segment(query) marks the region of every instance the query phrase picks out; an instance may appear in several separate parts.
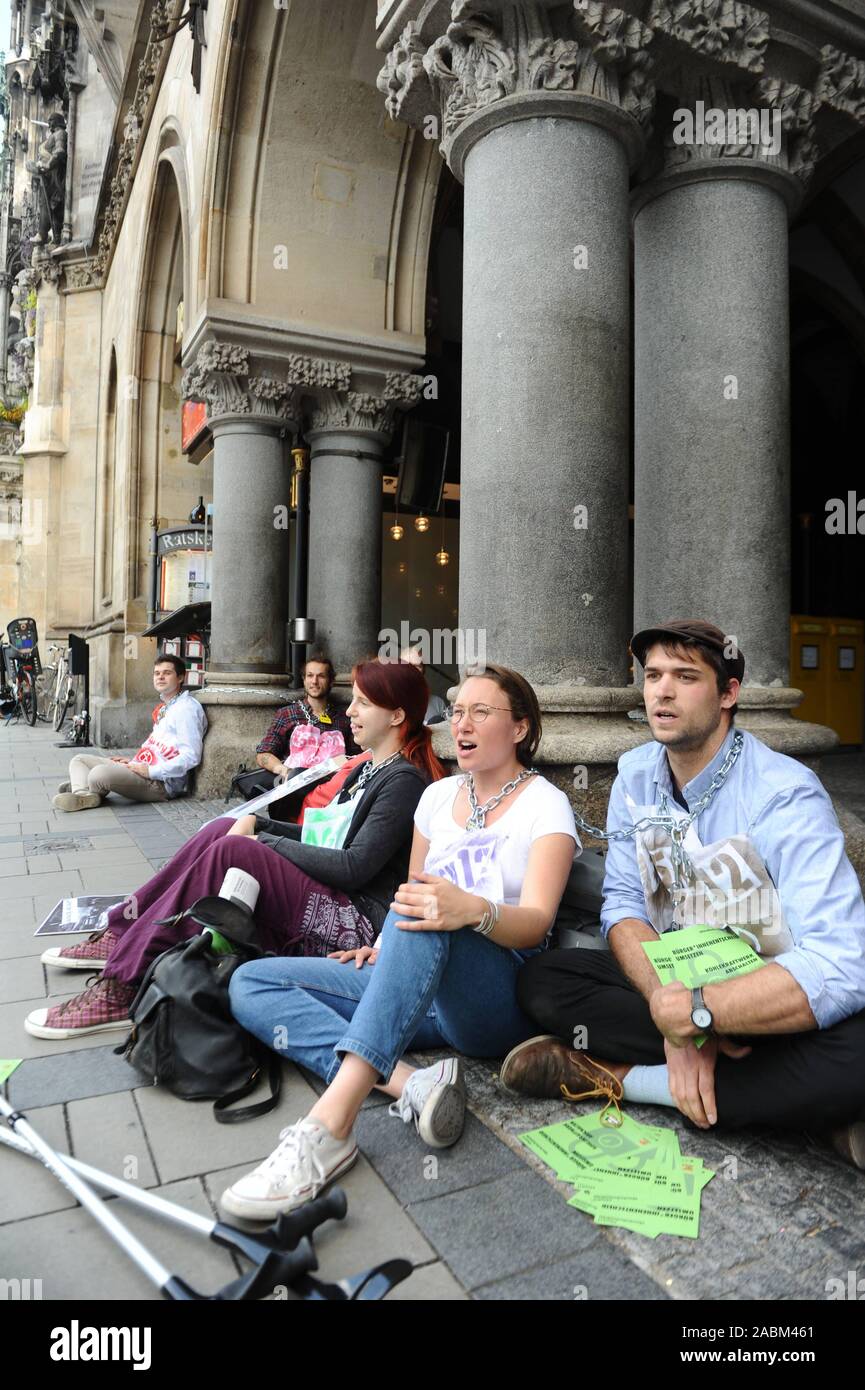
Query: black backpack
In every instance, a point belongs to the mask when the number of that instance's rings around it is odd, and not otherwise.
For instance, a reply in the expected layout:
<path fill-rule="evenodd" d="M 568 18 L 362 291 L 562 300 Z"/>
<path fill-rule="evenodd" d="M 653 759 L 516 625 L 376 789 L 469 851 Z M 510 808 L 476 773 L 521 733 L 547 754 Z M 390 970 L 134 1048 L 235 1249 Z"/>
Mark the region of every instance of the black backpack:
<path fill-rule="evenodd" d="M 204 928 L 212 928 L 232 942 L 231 954 L 215 952 L 209 932 L 181 942 L 159 955 L 150 965 L 129 1011 L 134 1027 L 125 1042 L 114 1050 L 149 1080 L 166 1087 L 179 1097 L 187 1100 L 214 1099 L 214 1118 L 221 1123 L 235 1123 L 270 1112 L 278 1103 L 282 1077 L 280 1059 L 238 1024 L 230 1012 L 228 991 L 231 976 L 241 964 L 264 955 L 254 941 L 255 929 L 250 912 L 220 897 L 206 897 L 164 924 L 175 924 L 187 917 Z M 271 1093 L 267 1099 L 234 1111 L 227 1108 L 253 1091 L 262 1075 L 266 1073 Z"/>

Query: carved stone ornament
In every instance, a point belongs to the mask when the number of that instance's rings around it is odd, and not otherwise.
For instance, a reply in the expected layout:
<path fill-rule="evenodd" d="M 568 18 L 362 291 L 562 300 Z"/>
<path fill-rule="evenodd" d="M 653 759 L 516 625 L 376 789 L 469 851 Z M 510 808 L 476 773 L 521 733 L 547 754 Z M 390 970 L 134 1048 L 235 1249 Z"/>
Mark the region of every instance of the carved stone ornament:
<path fill-rule="evenodd" d="M 859 123 L 865 122 L 865 62 L 828 45 L 821 50 L 821 68 L 816 87 L 816 96 L 821 104 Z"/>
<path fill-rule="evenodd" d="M 66 289 L 74 291 L 80 291 L 102 287 L 102 280 L 93 260 L 88 259 L 79 262 L 65 263 L 64 267 L 65 271 Z"/>
<path fill-rule="evenodd" d="M 94 261 L 97 275 L 104 276 L 122 223 L 122 216 L 132 183 L 132 172 L 147 112 L 154 97 L 153 89 L 163 52 L 163 42 L 172 9 L 172 0 L 155 0 L 150 20 L 150 31 L 144 54 L 139 63 L 136 89 L 124 122 L 124 137 L 117 156 L 106 201 L 102 206 L 99 239 Z"/>
<path fill-rule="evenodd" d="M 692 53 L 704 59 L 733 66 L 743 72 L 757 76 L 763 72 L 770 35 L 769 20 L 765 13 L 738 0 L 652 0 L 645 22 L 658 34 L 686 47 Z"/>
<path fill-rule="evenodd" d="M 354 391 L 321 390 L 307 401 L 310 430 L 340 430 L 372 432 L 389 437 L 394 427 L 398 410 L 409 408 L 420 398 L 423 378 L 407 373 L 388 372 L 383 395 Z"/>
<path fill-rule="evenodd" d="M 293 422 L 297 413 L 297 387 L 287 380 L 253 373 L 248 348 L 235 344 L 210 342 L 202 346 L 193 365 L 185 371 L 182 381 L 182 395 L 184 400 L 202 401 L 207 405 L 209 421 L 225 415 L 242 415 L 263 420 Z"/>
<path fill-rule="evenodd" d="M 386 95 L 386 107 L 391 117 L 419 127 L 432 118 L 439 121 L 443 152 L 446 156 L 454 136 L 467 118 L 505 98 L 541 91 L 592 95 L 620 108 L 647 127 L 655 100 L 648 47 L 653 39 L 652 30 L 633 16 L 598 0 L 556 7 L 552 12 L 537 4 L 519 3 L 498 5 L 494 14 L 485 10 L 482 0 L 454 0 L 446 31 L 426 47 L 416 24 L 408 23 L 378 76 L 378 88 Z"/>
<path fill-rule="evenodd" d="M 349 389 L 351 380 L 351 366 L 349 362 L 315 358 L 300 354 L 293 353 L 288 356 L 287 367 L 287 378 L 290 383 L 309 386 L 317 386 L 329 388 Z"/>

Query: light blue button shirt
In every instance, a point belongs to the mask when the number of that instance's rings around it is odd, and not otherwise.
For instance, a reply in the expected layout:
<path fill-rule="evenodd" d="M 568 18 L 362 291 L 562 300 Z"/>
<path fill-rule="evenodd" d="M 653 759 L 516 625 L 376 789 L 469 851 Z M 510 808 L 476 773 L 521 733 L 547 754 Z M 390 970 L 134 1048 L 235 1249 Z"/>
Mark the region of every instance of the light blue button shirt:
<path fill-rule="evenodd" d="M 814 773 L 795 760 L 773 751 L 746 731 L 742 750 L 726 781 L 694 824 L 703 846 L 733 835 L 746 835 L 763 862 L 778 893 L 793 945 L 772 958 L 795 978 L 806 995 L 819 1028 L 828 1027 L 865 1008 L 865 905 L 830 798 Z M 610 798 L 607 821 L 608 833 L 634 824 L 627 797 L 638 806 L 660 806 L 660 794 L 665 791 L 671 808 L 677 805 L 665 747 L 653 741 L 622 755 Z M 636 918 L 651 924 L 638 865 L 634 838 L 609 843 L 601 918 L 603 935 L 624 918 Z M 685 802 L 692 806 L 706 790 L 730 748 L 733 728 L 712 762 L 681 789 Z"/>

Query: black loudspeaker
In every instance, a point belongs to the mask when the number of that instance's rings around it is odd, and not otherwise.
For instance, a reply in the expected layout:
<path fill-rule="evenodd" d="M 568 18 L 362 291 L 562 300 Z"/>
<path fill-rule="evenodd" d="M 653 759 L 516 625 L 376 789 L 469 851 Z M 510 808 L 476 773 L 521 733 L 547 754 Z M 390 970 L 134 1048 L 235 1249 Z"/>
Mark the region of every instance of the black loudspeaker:
<path fill-rule="evenodd" d="M 75 634 L 69 633 L 70 661 L 70 673 L 74 676 L 87 676 L 89 669 L 89 649 L 87 641 Z"/>
<path fill-rule="evenodd" d="M 405 418 L 399 464 L 399 478 L 397 490 L 398 507 L 402 509 L 435 514 L 440 508 L 446 470 L 450 436 L 450 431 L 443 426 L 422 422 L 409 415 Z"/>

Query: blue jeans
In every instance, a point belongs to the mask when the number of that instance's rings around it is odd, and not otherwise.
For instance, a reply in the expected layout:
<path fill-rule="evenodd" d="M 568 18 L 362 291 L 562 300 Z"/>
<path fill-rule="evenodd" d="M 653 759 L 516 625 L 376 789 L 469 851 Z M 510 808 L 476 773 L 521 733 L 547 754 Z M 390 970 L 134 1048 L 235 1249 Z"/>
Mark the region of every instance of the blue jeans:
<path fill-rule="evenodd" d="M 381 955 L 373 966 L 316 958 L 271 958 L 244 964 L 233 974 L 230 986 L 231 1009 L 240 1024 L 268 1045 L 331 1082 L 346 1052 L 367 1060 L 386 1081 L 406 1050 L 448 1047 L 474 1056 L 501 1056 L 534 1033 L 533 1025 L 516 1003 L 515 984 L 523 959 L 467 928 L 451 932 L 407 931 L 394 926 L 397 914 L 389 913 L 383 927 Z"/>

